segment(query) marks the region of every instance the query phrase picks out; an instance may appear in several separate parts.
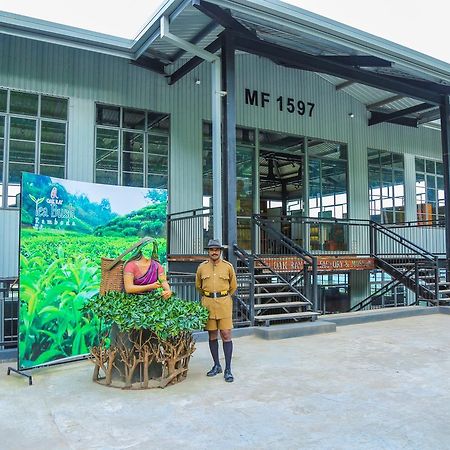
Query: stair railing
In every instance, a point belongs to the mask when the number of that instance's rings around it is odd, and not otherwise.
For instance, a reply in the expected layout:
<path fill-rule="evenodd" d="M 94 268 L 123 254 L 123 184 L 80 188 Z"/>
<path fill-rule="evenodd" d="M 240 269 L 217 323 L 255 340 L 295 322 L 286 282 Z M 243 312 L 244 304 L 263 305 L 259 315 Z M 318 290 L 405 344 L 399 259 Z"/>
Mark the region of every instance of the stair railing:
<path fill-rule="evenodd" d="M 259 215 L 252 215 L 252 221 L 253 231 L 252 236 L 256 236 L 263 232 L 270 236 L 281 248 L 284 253 L 282 254 L 279 253 L 273 256 L 293 257 L 303 262 L 303 276 L 305 291 L 309 291 L 304 293 L 298 292 L 303 297 L 312 305 L 313 311 L 317 312 L 318 302 L 318 273 L 317 258 L 312 254 L 300 246 L 282 233 L 275 229 L 271 224 L 270 219 L 264 219 Z M 299 276 L 298 271 L 289 281 L 277 271 L 270 267 L 261 257 L 256 254 L 256 243 L 252 242 L 252 252 L 255 256 L 255 260 L 267 270 L 271 270 L 280 278 L 287 281 L 293 288 L 297 290 L 293 284 L 295 277 Z"/>
<path fill-rule="evenodd" d="M 388 228 L 374 221 L 370 221 L 370 250 L 371 256 L 375 258 L 381 267 L 385 266 L 389 268 L 392 275 L 398 279 L 410 289 L 414 286 L 414 290 L 416 294 L 416 303 L 420 295 L 426 300 L 430 300 L 430 297 L 439 303 L 439 277 L 438 256 L 430 252 L 411 241 L 399 235 Z M 392 258 L 403 258 L 414 259 L 414 271 L 401 272 L 385 260 Z M 420 283 L 420 271 L 428 268 L 433 271 L 434 288 L 434 292 Z"/>

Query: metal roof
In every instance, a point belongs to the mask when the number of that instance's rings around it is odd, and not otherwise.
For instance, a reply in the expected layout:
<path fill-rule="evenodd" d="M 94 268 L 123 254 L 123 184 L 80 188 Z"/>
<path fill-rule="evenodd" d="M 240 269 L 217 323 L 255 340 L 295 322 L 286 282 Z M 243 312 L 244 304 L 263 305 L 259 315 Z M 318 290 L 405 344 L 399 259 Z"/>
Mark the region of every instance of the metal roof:
<path fill-rule="evenodd" d="M 203 49 L 213 45 L 223 31 L 236 33 L 240 36 L 238 51 L 251 52 L 267 47 L 266 55 L 276 63 L 295 68 L 314 71 L 338 89 L 343 90 L 367 106 L 373 114 L 386 114 L 405 109 L 407 117 L 417 120 L 417 124 L 428 123 L 436 124 L 436 112 L 442 95 L 450 95 L 450 64 L 397 44 L 277 0 L 166 0 L 134 40 L 129 40 L 8 13 L 0 12 L 0 32 L 123 57 L 159 73 L 170 76 L 192 56 L 181 50 L 172 43 L 161 38 L 160 20 L 163 15 L 169 18 L 171 33 Z M 273 57 L 274 49 L 282 49 L 286 54 L 279 60 Z M 413 89 L 407 89 L 407 93 L 391 88 L 408 84 Z M 430 103 L 422 96 L 429 91 L 433 93 Z M 377 82 L 385 78 L 387 88 Z M 364 58 L 371 63 L 359 65 Z M 211 49 L 212 53 L 219 50 L 218 46 Z M 348 63 L 350 56 L 354 62 Z"/>

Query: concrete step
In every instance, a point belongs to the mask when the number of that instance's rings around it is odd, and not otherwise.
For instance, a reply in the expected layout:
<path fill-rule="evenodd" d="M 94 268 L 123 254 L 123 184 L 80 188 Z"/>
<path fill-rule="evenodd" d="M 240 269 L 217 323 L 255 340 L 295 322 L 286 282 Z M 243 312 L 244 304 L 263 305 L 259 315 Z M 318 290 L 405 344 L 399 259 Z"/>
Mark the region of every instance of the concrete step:
<path fill-rule="evenodd" d="M 293 307 L 299 307 L 303 306 L 310 305 L 310 303 L 305 301 L 298 301 L 294 302 L 283 302 L 277 303 L 255 304 L 254 306 L 255 310 L 266 309 L 278 308 Z"/>
<path fill-rule="evenodd" d="M 265 315 L 255 316 L 255 321 L 261 322 L 261 321 L 284 320 L 288 319 L 303 318 L 311 318 L 319 316 L 319 313 L 308 311 L 306 312 L 299 312 L 291 313 L 277 314 Z"/>

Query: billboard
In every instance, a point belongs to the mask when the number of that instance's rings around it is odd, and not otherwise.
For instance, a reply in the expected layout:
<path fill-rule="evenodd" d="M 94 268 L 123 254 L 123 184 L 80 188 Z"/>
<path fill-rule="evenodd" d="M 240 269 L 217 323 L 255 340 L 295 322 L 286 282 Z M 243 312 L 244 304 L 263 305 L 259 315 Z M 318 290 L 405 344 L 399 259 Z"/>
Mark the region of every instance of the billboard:
<path fill-rule="evenodd" d="M 18 369 L 24 369 L 39 366 L 87 354 L 90 346 L 97 344 L 99 323 L 96 318 L 87 318 L 80 311 L 85 302 L 99 293 L 101 257 L 115 258 L 142 237 L 149 236 L 158 242 L 160 262 L 166 264 L 167 190 L 105 185 L 73 181 L 33 174 L 22 173 L 20 238 L 20 267 L 19 272 L 20 292 Z"/>

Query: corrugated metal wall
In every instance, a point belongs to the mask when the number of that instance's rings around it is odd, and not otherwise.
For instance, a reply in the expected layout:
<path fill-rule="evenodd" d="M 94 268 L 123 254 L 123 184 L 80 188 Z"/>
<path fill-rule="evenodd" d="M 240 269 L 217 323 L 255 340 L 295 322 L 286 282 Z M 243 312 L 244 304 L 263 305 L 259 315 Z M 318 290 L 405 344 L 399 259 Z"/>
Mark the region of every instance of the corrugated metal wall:
<path fill-rule="evenodd" d="M 83 181 L 92 181 L 94 170 L 94 141 L 95 101 L 171 113 L 171 142 L 169 187 L 171 212 L 180 211 L 202 206 L 202 120 L 211 120 L 210 93 L 210 67 L 206 62 L 173 86 L 168 86 L 164 78 L 118 58 L 0 34 L 0 86 L 69 97 L 68 178 Z M 380 125 L 367 128 L 367 113 L 364 106 L 320 77 L 312 73 L 279 67 L 265 59 L 251 55 L 237 55 L 237 121 L 239 125 L 333 140 L 348 144 L 350 213 L 352 217 L 363 218 L 368 217 L 367 172 L 367 147 L 420 155 L 436 158 L 440 158 L 440 136 L 438 132 L 422 128 L 417 130 L 393 125 Z M 316 103 L 312 117 L 278 111 L 276 100 L 280 96 Z M 18 211 L 0 211 L 0 228 L 10 237 L 17 233 Z M 0 257 L 0 277 L 5 273 L 17 251 L 17 242 L 9 244 L 2 238 Z M 271 101 L 265 108 L 246 105 L 244 94 L 245 88 L 269 93 Z M 349 113 L 353 113 L 355 117 L 350 119 Z"/>

